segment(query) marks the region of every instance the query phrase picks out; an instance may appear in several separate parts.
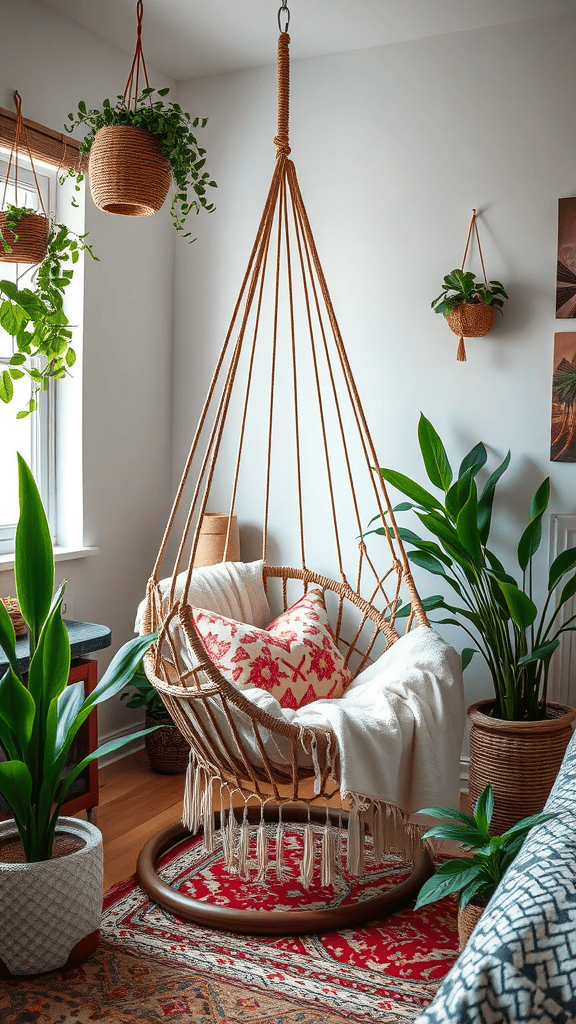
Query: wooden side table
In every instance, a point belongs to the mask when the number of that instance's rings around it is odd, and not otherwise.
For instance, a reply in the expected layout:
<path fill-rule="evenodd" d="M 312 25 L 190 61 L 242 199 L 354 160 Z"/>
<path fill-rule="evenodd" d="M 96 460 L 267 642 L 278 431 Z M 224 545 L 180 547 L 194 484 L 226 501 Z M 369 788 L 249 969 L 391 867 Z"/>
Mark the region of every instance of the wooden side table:
<path fill-rule="evenodd" d="M 111 632 L 108 627 L 97 624 L 64 620 L 69 635 L 72 658 L 68 685 L 83 685 L 85 696 L 93 691 L 98 681 L 98 666 L 96 660 L 84 657 L 89 653 L 108 647 L 111 643 Z M 93 761 L 78 778 L 73 785 L 70 797 L 62 807 L 62 814 L 72 815 L 82 810 L 86 810 L 89 822 L 95 823 L 97 806 L 99 801 L 97 761 Z M 69 754 L 68 765 L 78 764 L 86 755 L 97 748 L 98 742 L 97 708 L 94 708 L 76 736 Z M 16 653 L 20 672 L 26 677 L 30 656 L 28 636 L 17 640 Z M 8 663 L 0 649 L 0 677 L 7 667 Z M 0 818 L 8 817 L 6 805 L 0 796 Z"/>

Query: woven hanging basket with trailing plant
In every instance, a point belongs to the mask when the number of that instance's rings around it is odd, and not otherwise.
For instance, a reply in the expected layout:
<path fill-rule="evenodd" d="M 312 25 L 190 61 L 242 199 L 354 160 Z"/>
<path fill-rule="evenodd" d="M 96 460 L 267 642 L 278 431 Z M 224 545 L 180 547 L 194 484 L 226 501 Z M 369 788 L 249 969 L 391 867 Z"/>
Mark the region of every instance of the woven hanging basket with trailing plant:
<path fill-rule="evenodd" d="M 430 304 L 436 312 L 444 315 L 451 330 L 460 338 L 457 354 L 457 361 L 466 361 L 464 338 L 482 337 L 489 333 L 493 325 L 495 308 L 502 309 L 504 299 L 509 297 L 499 281 L 488 281 L 478 231 L 476 210 L 473 211 L 461 269 L 456 269 L 444 277 L 442 293 Z M 484 284 L 477 282 L 472 272 L 463 272 L 473 231 L 475 232 L 484 278 Z"/>
<path fill-rule="evenodd" d="M 80 146 L 81 155 L 89 155 L 89 179 L 91 195 L 96 206 L 106 212 L 126 216 L 150 216 L 161 210 L 174 178 L 175 189 L 171 205 L 171 212 L 174 228 L 186 238 L 190 238 L 190 232 L 183 233 L 184 223 L 188 215 L 201 209 L 211 212 L 215 207 L 207 202 L 206 191 L 216 185 L 205 168 L 205 150 L 200 147 L 191 129 L 205 126 L 207 118 L 194 119 L 176 103 L 163 102 L 169 88 L 156 90 L 149 85 L 142 45 L 143 2 L 137 1 L 137 39 L 135 53 L 124 93 L 118 96 L 114 107 L 107 98 L 100 109 L 88 109 L 84 101 L 79 102 L 77 115 L 69 114 L 70 125 L 65 126 L 69 132 L 80 124 L 89 130 Z M 72 169 L 68 172 L 77 176 L 78 182 L 83 177 Z"/>
<path fill-rule="evenodd" d="M 33 161 L 22 113 L 20 95 L 15 91 L 16 122 L 14 140 L 10 153 L 4 185 L 0 216 L 0 261 L 9 263 L 36 264 L 43 260 L 47 253 L 50 223 L 46 212 Z M 25 147 L 34 178 L 42 212 L 18 205 L 19 180 L 19 152 Z M 15 204 L 7 203 L 6 196 L 12 170 L 14 169 Z"/>

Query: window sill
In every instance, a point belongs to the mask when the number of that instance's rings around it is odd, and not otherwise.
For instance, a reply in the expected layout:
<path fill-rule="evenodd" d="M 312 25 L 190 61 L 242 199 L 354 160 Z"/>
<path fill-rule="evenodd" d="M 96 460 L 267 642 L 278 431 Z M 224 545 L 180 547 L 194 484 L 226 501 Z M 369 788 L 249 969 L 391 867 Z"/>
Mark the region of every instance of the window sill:
<path fill-rule="evenodd" d="M 99 553 L 98 547 L 82 547 L 76 548 L 54 547 L 54 556 L 55 562 L 77 559 L 93 556 Z M 14 552 L 7 554 L 0 554 L 0 572 L 14 570 Z"/>

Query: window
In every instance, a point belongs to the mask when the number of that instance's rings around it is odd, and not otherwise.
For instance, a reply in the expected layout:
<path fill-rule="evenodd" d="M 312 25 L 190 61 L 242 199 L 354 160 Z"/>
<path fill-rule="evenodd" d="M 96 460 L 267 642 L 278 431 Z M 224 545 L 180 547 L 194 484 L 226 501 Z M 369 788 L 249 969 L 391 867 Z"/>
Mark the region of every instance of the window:
<path fill-rule="evenodd" d="M 79 432 L 77 426 L 81 416 L 81 357 L 73 368 L 73 377 L 58 381 L 50 380 L 48 391 L 37 393 L 38 409 L 24 419 L 17 419 L 16 412 L 27 407 L 32 388 L 25 377 L 15 382 L 14 395 L 10 403 L 0 402 L 0 557 L 9 555 L 14 549 L 15 530 L 18 517 L 17 452 L 21 453 L 33 470 L 46 508 L 55 545 L 82 547 L 81 498 L 66 504 L 58 499 L 72 473 L 77 481 L 78 462 L 73 474 L 67 462 L 81 457 Z M 45 211 L 78 233 L 82 233 L 84 222 L 83 192 L 75 193 L 72 178 L 61 187 L 57 182 L 62 166 L 77 165 L 77 143 L 72 144 L 57 134 L 27 122 L 28 136 L 38 183 Z M 19 152 L 17 196 L 12 166 L 4 201 L 41 211 L 42 207 L 30 162 Z M 75 330 L 74 349 L 81 352 L 83 269 L 81 260 L 76 266 L 74 277 L 66 293 L 64 310 Z M 0 109 L 0 202 L 3 198 L 15 119 L 10 112 Z M 22 286 L 33 285 L 34 267 L 0 261 L 0 279 L 11 280 Z M 0 370 L 4 369 L 14 350 L 14 340 L 0 326 Z M 70 431 L 71 421 L 75 423 L 72 444 L 64 443 L 64 430 Z M 76 209 L 71 206 L 72 193 L 79 205 Z"/>

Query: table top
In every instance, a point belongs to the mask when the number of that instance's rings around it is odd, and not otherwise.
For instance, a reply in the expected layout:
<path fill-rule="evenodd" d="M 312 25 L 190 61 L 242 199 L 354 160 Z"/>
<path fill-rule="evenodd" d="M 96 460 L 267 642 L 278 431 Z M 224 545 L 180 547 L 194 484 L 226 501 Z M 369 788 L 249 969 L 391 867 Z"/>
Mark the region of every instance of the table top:
<path fill-rule="evenodd" d="M 99 624 L 64 620 L 70 639 L 72 659 L 80 658 L 90 653 L 107 647 L 111 645 L 111 631 L 109 627 Z M 28 670 L 30 657 L 28 635 L 17 640 L 16 647 L 16 654 L 20 673 Z M 0 674 L 8 663 L 3 651 L 0 648 Z"/>

